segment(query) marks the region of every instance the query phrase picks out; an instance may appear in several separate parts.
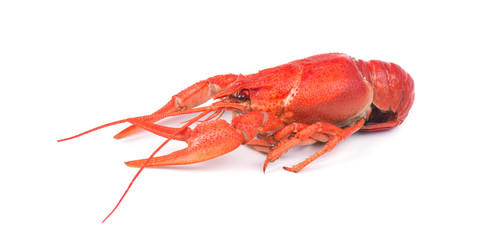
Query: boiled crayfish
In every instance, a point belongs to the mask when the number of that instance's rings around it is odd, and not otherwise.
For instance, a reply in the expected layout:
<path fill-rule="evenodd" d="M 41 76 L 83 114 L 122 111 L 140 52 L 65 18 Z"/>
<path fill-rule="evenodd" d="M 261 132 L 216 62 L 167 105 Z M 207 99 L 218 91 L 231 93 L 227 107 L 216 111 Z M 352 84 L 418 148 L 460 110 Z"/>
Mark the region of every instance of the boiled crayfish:
<path fill-rule="evenodd" d="M 407 116 L 414 100 L 414 84 L 411 76 L 396 64 L 375 60 L 367 61 L 357 60 L 347 55 L 338 53 L 317 55 L 260 71 L 249 75 L 233 74 L 219 75 L 196 83 L 176 95 L 163 107 L 151 115 L 126 119 L 106 124 L 70 138 L 60 140 L 67 140 L 107 126 L 128 122 L 133 124 L 114 137 L 120 139 L 143 129 L 169 139 L 154 152 L 150 158 L 126 162 L 127 167 L 140 167 L 140 172 L 145 167 L 192 164 L 212 159 L 225 154 L 244 144 L 268 154 L 263 166 L 263 172 L 269 163 L 275 160 L 294 146 L 325 142 L 322 149 L 293 167 L 284 167 L 287 171 L 298 172 L 320 156 L 334 148 L 338 143 L 359 130 L 375 131 L 393 128 L 401 124 Z M 167 117 L 191 113 L 201 113 L 180 128 L 165 127 L 154 123 Z M 170 139 L 185 141 L 189 147 L 164 156 L 153 157 Z M 233 111 L 232 124 L 220 118 L 224 111 Z M 206 107 L 194 108 L 213 98 L 220 100 Z M 195 122 L 199 122 L 193 130 L 189 126 Z"/>

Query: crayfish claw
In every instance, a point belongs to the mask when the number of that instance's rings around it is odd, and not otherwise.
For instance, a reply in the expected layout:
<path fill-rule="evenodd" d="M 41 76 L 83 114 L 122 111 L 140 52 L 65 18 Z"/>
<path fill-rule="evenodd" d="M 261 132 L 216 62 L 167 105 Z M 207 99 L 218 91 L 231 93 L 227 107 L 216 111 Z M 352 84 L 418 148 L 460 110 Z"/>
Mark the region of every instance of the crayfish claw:
<path fill-rule="evenodd" d="M 239 147 L 243 141 L 243 135 L 232 126 L 224 120 L 220 119 L 199 124 L 192 130 L 187 128 L 185 136 L 178 136 L 188 143 L 188 147 L 174 152 L 167 155 L 152 158 L 145 166 L 148 167 L 156 167 L 172 165 L 185 165 L 209 160 L 225 154 Z M 148 159 L 142 159 L 124 163 L 130 167 L 142 167 L 147 160 Z M 134 121 L 135 125 L 140 123 Z"/>

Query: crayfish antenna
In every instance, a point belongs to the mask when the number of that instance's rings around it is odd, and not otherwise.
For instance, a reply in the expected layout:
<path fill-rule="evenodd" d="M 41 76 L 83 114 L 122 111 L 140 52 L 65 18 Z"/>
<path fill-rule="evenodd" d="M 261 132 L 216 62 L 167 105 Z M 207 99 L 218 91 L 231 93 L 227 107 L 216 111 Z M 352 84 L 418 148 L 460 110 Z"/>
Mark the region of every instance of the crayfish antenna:
<path fill-rule="evenodd" d="M 211 109 L 208 110 L 203 112 L 198 116 L 192 119 L 187 123 L 180 128 L 163 143 L 153 152 L 149 158 L 145 160 L 145 161 L 141 166 L 138 171 L 133 178 L 125 191 L 120 199 L 116 205 L 112 210 L 101 223 L 103 223 L 113 214 L 120 204 L 126 195 L 136 179 L 147 165 L 162 148 L 171 140 L 177 135 L 181 133 L 183 130 L 187 129 L 190 125 L 194 123 L 212 111 Z"/>
<path fill-rule="evenodd" d="M 128 121 L 130 119 L 122 119 L 124 120 L 120 120 L 105 124 L 94 128 L 81 133 L 70 137 L 58 140 L 57 141 L 57 142 L 61 142 L 73 139 L 87 134 L 98 130 L 104 128 L 115 125 L 123 123 Z"/>
<path fill-rule="evenodd" d="M 101 223 L 104 223 L 115 211 L 119 206 L 122 201 L 126 195 L 136 179 L 140 174 L 142 171 L 146 166 L 153 158 L 157 152 L 161 150 L 171 139 L 172 138 L 168 138 L 165 142 L 160 145 L 145 162 L 140 168 L 133 178 L 128 186 L 120 199 L 116 205 L 112 210 L 104 219 Z"/>
<path fill-rule="evenodd" d="M 178 112 L 167 113 L 159 114 L 147 115 L 136 117 L 124 119 L 104 124 L 86 131 L 76 135 L 62 139 L 56 141 L 61 142 L 73 139 L 104 128 L 115 125 L 127 122 L 130 122 L 134 120 L 139 121 L 151 121 L 157 117 L 162 119 L 168 117 L 188 114 L 193 113 L 201 113 L 205 112 L 208 113 L 228 106 L 237 107 L 236 105 L 225 104 L 217 105 L 215 107 L 204 107 L 185 110 Z M 188 121 L 194 123 L 193 119 Z"/>

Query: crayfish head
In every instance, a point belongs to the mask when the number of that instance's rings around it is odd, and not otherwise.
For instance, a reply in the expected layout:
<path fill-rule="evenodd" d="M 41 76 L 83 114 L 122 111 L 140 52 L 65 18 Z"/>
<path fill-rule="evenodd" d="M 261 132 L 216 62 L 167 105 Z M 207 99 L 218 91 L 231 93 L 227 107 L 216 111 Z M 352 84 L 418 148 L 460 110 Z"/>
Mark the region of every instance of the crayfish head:
<path fill-rule="evenodd" d="M 294 88 L 298 71 L 297 66 L 285 65 L 280 68 L 289 68 L 282 71 L 275 69 L 275 71 L 268 69 L 255 74 L 246 75 L 242 75 L 223 92 L 213 97 L 218 98 L 222 98 L 222 101 L 244 105 L 248 111 L 266 112 L 271 113 L 277 116 L 281 116 L 288 99 L 291 99 L 292 89 Z"/>
<path fill-rule="evenodd" d="M 238 112 L 245 113 L 253 111 L 258 112 L 266 112 L 271 113 L 275 115 L 280 116 L 283 110 L 285 97 L 288 95 L 287 93 L 283 94 L 272 86 L 267 86 L 259 88 L 242 88 L 228 95 L 221 100 L 221 102 L 228 103 L 239 104 L 244 107 Z"/>

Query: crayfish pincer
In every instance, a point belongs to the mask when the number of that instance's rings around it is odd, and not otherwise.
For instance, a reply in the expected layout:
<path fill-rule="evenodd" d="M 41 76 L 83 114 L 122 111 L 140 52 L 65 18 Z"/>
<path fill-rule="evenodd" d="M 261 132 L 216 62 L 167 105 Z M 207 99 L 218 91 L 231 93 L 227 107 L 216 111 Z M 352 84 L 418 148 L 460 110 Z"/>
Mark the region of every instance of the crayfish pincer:
<path fill-rule="evenodd" d="M 295 146 L 324 142 L 324 148 L 293 167 L 284 167 L 287 171 L 297 172 L 325 153 L 330 151 L 340 142 L 359 130 L 375 131 L 393 128 L 401 124 L 407 116 L 414 100 L 414 84 L 411 76 L 396 64 L 375 60 L 368 61 L 358 60 L 345 54 L 330 53 L 309 57 L 247 75 L 235 74 L 218 75 L 196 83 L 177 94 L 162 108 L 150 115 L 125 119 L 103 125 L 75 136 L 60 141 L 71 139 L 101 128 L 126 122 L 133 124 L 114 136 L 118 139 L 132 134 L 141 129 L 154 133 L 167 139 L 149 158 L 126 162 L 128 166 L 141 168 L 136 177 L 144 167 L 191 164 L 212 159 L 232 151 L 241 145 L 246 144 L 259 151 L 267 153 L 267 157 L 263 165 L 264 172 L 267 165 Z M 168 127 L 155 124 L 158 120 L 183 114 L 200 113 L 197 117 L 192 118 L 179 128 Z M 184 141 L 188 144 L 187 148 L 162 156 L 153 156 L 170 140 Z M 233 111 L 233 118 L 231 124 L 220 118 L 225 111 Z M 211 99 L 218 100 L 209 106 L 197 107 Z M 189 128 L 194 123 L 198 123 L 193 129 Z"/>

